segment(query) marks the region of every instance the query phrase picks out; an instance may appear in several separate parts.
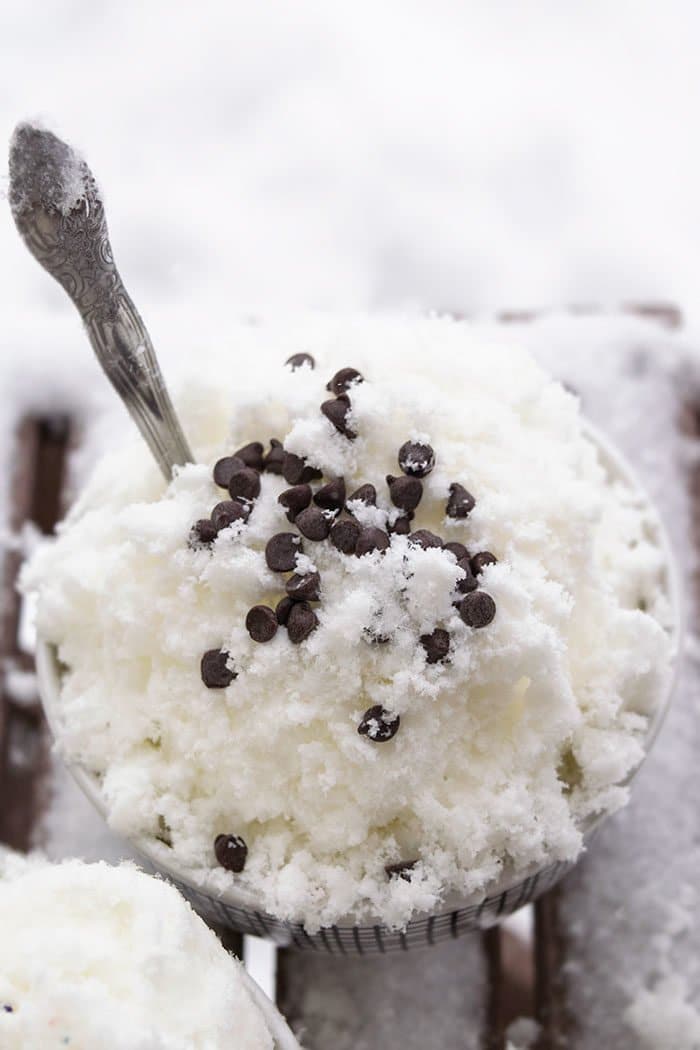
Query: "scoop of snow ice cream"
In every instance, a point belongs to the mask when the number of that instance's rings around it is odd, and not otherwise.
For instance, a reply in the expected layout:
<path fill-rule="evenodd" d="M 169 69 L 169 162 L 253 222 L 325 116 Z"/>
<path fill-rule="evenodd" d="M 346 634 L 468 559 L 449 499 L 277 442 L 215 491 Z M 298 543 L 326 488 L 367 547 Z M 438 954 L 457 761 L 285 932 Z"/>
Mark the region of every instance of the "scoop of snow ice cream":
<path fill-rule="evenodd" d="M 174 888 L 125 864 L 119 867 L 70 861 L 55 865 L 37 861 L 25 863 L 9 859 L 0 873 L 0 1041 L 3 1050 L 94 1050 L 267 1050 L 276 1046 L 263 1015 L 248 991 L 240 963 L 226 952 L 217 939 Z"/>
<path fill-rule="evenodd" d="M 39 633 L 57 646 L 65 670 L 56 719 L 65 756 L 99 775 L 112 827 L 150 847 L 212 893 L 237 885 L 269 912 L 316 927 L 349 916 L 402 924 L 416 912 L 436 909 L 447 893 L 478 894 L 505 876 L 578 855 L 584 818 L 619 807 L 627 796 L 621 783 L 642 757 L 644 731 L 669 673 L 668 609 L 653 514 L 641 498 L 607 474 L 581 419 L 578 402 L 518 348 L 477 343 L 466 325 L 445 320 L 310 319 L 227 332 L 227 351 L 201 356 L 179 402 L 197 458 L 166 487 L 138 441 L 104 458 L 52 547 L 38 553 L 23 583 L 39 590 Z"/>

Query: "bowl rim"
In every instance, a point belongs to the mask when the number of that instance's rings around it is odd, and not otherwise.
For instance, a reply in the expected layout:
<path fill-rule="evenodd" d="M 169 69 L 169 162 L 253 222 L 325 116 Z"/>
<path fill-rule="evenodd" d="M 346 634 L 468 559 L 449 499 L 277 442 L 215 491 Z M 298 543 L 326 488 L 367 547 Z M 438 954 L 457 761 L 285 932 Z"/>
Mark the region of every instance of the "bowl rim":
<path fill-rule="evenodd" d="M 612 478 L 622 482 L 638 496 L 653 523 L 654 539 L 663 559 L 663 580 L 670 611 L 670 623 L 663 626 L 669 636 L 669 668 L 662 687 L 658 703 L 650 714 L 644 741 L 644 751 L 640 760 L 616 786 L 629 786 L 648 758 L 668 712 L 679 675 L 685 624 L 685 607 L 679 565 L 665 525 L 660 513 L 624 454 L 594 425 L 584 419 L 583 432 L 595 448 L 600 463 Z M 207 884 L 207 879 L 197 880 L 191 874 L 175 866 L 164 852 L 166 848 L 150 837 L 142 836 L 126 839 L 157 871 L 226 906 L 257 912 L 261 903 L 248 887 L 232 886 L 216 891 Z M 57 709 L 60 692 L 61 667 L 56 646 L 37 635 L 36 648 L 37 682 L 44 712 L 55 743 L 59 739 Z M 469 895 L 452 891 L 443 897 L 439 912 L 413 914 L 410 923 L 453 909 L 477 904 L 486 898 L 516 887 L 539 870 L 544 870 L 545 865 L 515 872 L 509 870 L 485 890 Z M 75 781 L 107 823 L 107 807 L 102 795 L 98 775 L 61 755 Z M 585 843 L 612 812 L 590 814 L 579 826 Z M 382 918 L 371 915 L 362 919 L 361 927 L 384 926 Z M 334 926 L 358 926 L 357 920 L 348 915 L 337 919 Z M 284 925 L 294 925 L 302 921 L 274 917 Z"/>

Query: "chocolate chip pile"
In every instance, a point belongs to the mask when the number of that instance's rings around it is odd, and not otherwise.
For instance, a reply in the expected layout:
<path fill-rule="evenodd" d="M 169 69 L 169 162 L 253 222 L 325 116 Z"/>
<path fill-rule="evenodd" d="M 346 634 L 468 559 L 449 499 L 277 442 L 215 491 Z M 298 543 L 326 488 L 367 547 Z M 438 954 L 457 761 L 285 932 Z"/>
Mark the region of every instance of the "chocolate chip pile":
<path fill-rule="evenodd" d="M 322 601 L 322 582 L 319 572 L 296 573 L 297 556 L 304 553 L 304 539 L 316 543 L 327 541 L 344 556 L 356 557 L 390 548 L 393 535 L 405 535 L 413 547 L 442 549 L 452 554 L 465 575 L 458 583 L 455 605 L 465 625 L 479 630 L 493 621 L 497 608 L 491 595 L 479 588 L 479 577 L 484 568 L 498 560 L 487 550 L 471 555 L 463 543 L 445 540 L 427 529 L 412 530 L 412 524 L 423 495 L 423 479 L 435 468 L 435 450 L 428 444 L 408 439 L 398 451 L 399 476 L 387 475 L 385 481 L 391 501 L 400 512 L 386 529 L 362 524 L 357 518 L 358 505 L 377 506 L 377 488 L 372 482 L 362 484 L 348 495 L 343 477 L 332 478 L 314 490 L 311 483 L 322 480 L 322 473 L 297 454 L 285 450 L 281 442 L 273 438 L 267 451 L 261 442 L 253 441 L 215 463 L 213 474 L 216 485 L 227 490 L 230 498 L 217 503 L 208 518 L 197 521 L 190 532 L 190 546 L 196 549 L 211 547 L 219 533 L 237 521 L 247 523 L 261 490 L 261 474 L 267 472 L 283 476 L 289 486 L 277 498 L 296 531 L 278 532 L 267 541 L 264 554 L 267 565 L 272 572 L 289 574 L 284 584 L 285 596 L 273 607 L 263 604 L 252 606 L 244 621 L 251 638 L 260 645 L 271 641 L 282 627 L 293 644 L 301 644 L 319 625 L 313 605 Z M 352 428 L 352 389 L 365 380 L 355 368 L 338 370 L 326 387 L 334 396 L 321 404 L 320 411 L 346 440 L 354 440 L 358 434 Z M 390 741 L 400 729 L 400 716 L 375 704 L 363 714 L 357 732 L 376 744 Z M 238 675 L 226 650 L 208 650 L 201 659 L 201 679 L 208 688 L 226 688 Z M 219 835 L 214 843 L 217 860 L 224 867 L 237 873 L 243 870 L 248 852 L 245 842 L 236 835 Z M 428 665 L 449 661 L 451 639 L 448 630 L 438 627 L 419 638 Z M 465 519 L 476 505 L 473 495 L 459 482 L 450 484 L 445 514 L 452 519 Z M 285 362 L 292 370 L 316 367 L 312 355 L 298 352 Z M 409 879 L 414 861 L 386 867 L 387 875 Z M 369 633 L 370 641 L 385 643 L 390 638 Z"/>

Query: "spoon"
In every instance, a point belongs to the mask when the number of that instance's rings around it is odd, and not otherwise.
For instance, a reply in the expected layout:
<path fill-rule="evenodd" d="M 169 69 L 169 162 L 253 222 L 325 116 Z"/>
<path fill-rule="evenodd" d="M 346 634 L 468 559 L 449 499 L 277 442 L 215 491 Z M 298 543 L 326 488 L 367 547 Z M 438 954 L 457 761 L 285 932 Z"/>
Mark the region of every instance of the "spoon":
<path fill-rule="evenodd" d="M 109 241 L 102 197 L 93 174 L 80 155 L 50 131 L 22 122 L 12 136 L 9 161 L 10 179 L 9 199 L 14 221 L 32 256 L 60 283 L 78 309 L 99 362 L 139 428 L 167 481 L 171 479 L 174 466 L 194 461 L 169 396 L 147 330 L 118 273 Z"/>

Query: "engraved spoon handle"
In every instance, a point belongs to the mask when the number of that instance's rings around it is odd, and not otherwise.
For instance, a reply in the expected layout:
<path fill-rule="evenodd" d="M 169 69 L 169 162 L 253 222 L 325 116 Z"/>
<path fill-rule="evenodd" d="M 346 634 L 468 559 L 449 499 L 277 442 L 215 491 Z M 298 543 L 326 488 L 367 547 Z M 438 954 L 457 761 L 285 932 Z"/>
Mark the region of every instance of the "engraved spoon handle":
<path fill-rule="evenodd" d="M 63 287 L 79 311 L 98 360 L 140 430 L 166 479 L 170 480 L 174 466 L 194 461 L 166 388 L 148 332 L 114 265 L 101 195 L 90 169 L 78 154 L 49 131 L 21 123 L 14 132 L 10 150 L 10 202 L 15 223 L 30 252 Z"/>

